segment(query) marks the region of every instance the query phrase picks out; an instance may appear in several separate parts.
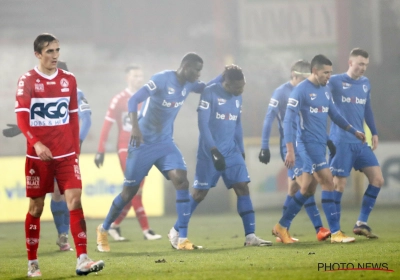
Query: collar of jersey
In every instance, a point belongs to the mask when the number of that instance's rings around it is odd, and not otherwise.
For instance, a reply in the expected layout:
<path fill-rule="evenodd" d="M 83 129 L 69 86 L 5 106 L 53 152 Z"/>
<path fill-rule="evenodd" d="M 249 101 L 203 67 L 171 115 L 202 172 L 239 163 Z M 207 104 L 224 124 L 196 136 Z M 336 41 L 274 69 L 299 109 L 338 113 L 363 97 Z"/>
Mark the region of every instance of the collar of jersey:
<path fill-rule="evenodd" d="M 50 75 L 50 76 L 43 73 L 39 71 L 38 67 L 36 65 L 34 68 L 35 72 L 41 76 L 42 77 L 46 79 L 51 80 L 55 78 L 58 74 L 58 68 L 56 68 L 56 72 L 54 74 Z"/>

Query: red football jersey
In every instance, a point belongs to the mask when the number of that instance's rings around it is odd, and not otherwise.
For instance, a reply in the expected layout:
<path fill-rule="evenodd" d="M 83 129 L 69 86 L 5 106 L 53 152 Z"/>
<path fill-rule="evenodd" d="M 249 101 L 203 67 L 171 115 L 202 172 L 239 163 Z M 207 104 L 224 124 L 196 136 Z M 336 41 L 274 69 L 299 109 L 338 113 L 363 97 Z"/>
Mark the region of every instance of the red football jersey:
<path fill-rule="evenodd" d="M 76 80 L 72 73 L 59 69 L 51 76 L 41 73 L 36 67 L 19 78 L 16 96 L 15 110 L 19 127 L 27 139 L 27 156 L 33 158 L 39 158 L 36 154 L 35 150 L 33 146 L 36 142 L 40 141 L 49 148 L 54 158 L 59 158 L 69 156 L 79 152 L 79 125 L 78 116 L 77 87 Z"/>
<path fill-rule="evenodd" d="M 113 124 L 116 122 L 118 126 L 118 142 L 117 147 L 118 151 L 122 149 L 125 150 L 127 149 L 129 140 L 130 139 L 132 126 L 129 118 L 128 105 L 128 100 L 133 94 L 127 88 L 120 93 L 114 96 L 111 101 L 104 121 L 101 133 L 99 145 L 98 152 L 103 153 L 105 152 L 105 145 L 107 141 L 108 135 Z M 138 109 L 140 110 L 141 103 Z"/>

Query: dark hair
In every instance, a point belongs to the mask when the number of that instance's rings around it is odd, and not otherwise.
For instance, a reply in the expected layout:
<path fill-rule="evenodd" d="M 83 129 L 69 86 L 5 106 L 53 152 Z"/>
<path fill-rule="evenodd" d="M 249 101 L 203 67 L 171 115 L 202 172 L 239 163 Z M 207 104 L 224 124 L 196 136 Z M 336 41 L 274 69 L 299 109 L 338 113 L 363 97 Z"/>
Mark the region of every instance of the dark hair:
<path fill-rule="evenodd" d="M 197 54 L 193 52 L 189 53 L 187 53 L 183 58 L 181 62 L 181 66 L 187 63 L 191 64 L 194 63 L 198 62 L 202 64 L 203 64 L 203 59 Z"/>
<path fill-rule="evenodd" d="M 236 80 L 244 80 L 244 75 L 241 68 L 236 66 L 235 68 L 233 65 L 228 65 L 230 66 L 226 66 L 224 71 L 223 74 L 223 78 L 231 81 Z"/>
<path fill-rule="evenodd" d="M 311 61 L 311 67 L 310 65 L 311 72 L 314 67 L 319 68 L 324 65 L 332 66 L 332 62 L 324 55 L 320 54 L 315 56 L 314 57 Z"/>
<path fill-rule="evenodd" d="M 291 68 L 291 72 L 295 72 L 291 75 L 296 76 L 302 76 L 309 75 L 310 73 L 310 68 L 311 64 L 308 61 L 304 60 L 298 60 L 293 64 Z"/>
<path fill-rule="evenodd" d="M 60 41 L 53 35 L 48 33 L 45 33 L 38 35 L 34 42 L 34 52 L 41 53 L 44 47 L 45 47 L 50 43 L 54 41 Z"/>
<path fill-rule="evenodd" d="M 69 71 L 67 66 L 66 62 L 62 61 L 58 61 L 57 64 L 57 68 L 64 69 L 62 70 Z"/>
<path fill-rule="evenodd" d="M 128 73 L 132 70 L 141 70 L 141 67 L 139 65 L 133 64 L 135 65 L 131 65 L 127 67 L 126 66 L 125 73 Z"/>
<path fill-rule="evenodd" d="M 352 49 L 350 53 L 350 57 L 362 56 L 362 57 L 366 58 L 370 57 L 369 56 L 368 52 L 360 48 L 355 48 L 353 49 Z"/>

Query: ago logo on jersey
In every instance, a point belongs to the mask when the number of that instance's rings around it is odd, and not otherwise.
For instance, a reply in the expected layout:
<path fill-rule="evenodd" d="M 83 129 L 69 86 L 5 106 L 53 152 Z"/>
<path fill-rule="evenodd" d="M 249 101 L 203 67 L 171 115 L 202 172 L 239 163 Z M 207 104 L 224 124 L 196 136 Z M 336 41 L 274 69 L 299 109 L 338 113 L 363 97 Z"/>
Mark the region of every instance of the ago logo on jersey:
<path fill-rule="evenodd" d="M 69 123 L 69 109 L 70 97 L 64 97 L 60 98 L 31 98 L 30 117 L 30 127 L 45 126 L 54 126 L 63 125 Z"/>

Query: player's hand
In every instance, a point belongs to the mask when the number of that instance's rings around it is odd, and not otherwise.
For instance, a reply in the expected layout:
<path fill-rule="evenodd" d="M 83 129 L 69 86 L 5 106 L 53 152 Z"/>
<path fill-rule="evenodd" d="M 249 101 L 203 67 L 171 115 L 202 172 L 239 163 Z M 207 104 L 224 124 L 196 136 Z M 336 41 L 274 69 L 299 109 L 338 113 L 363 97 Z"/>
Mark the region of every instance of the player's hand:
<path fill-rule="evenodd" d="M 359 131 L 357 131 L 356 130 L 355 135 L 358 139 L 362 141 L 362 143 L 365 143 L 366 139 L 365 134 Z"/>
<path fill-rule="evenodd" d="M 143 139 L 142 134 L 139 128 L 136 128 L 132 127 L 130 142 L 130 145 L 134 147 L 139 147 L 142 142 L 143 144 Z"/>
<path fill-rule="evenodd" d="M 373 135 L 372 138 L 372 150 L 373 150 L 377 149 L 379 140 L 378 137 L 378 135 Z"/>
<path fill-rule="evenodd" d="M 94 159 L 95 165 L 98 167 L 96 168 L 100 168 L 103 164 L 104 160 L 104 153 L 97 152 L 95 156 L 95 161 Z"/>
<path fill-rule="evenodd" d="M 330 152 L 330 157 L 333 158 L 335 156 L 336 152 L 336 147 L 332 141 L 330 140 L 328 140 L 327 143 L 328 148 Z"/>
<path fill-rule="evenodd" d="M 225 170 L 226 166 L 224 157 L 223 156 L 218 150 L 217 148 L 213 148 L 211 151 L 213 163 L 217 171 L 221 171 Z"/>
<path fill-rule="evenodd" d="M 268 164 L 270 161 L 270 150 L 268 149 L 261 149 L 259 155 L 259 160 L 261 163 Z"/>
<path fill-rule="evenodd" d="M 294 167 L 295 161 L 295 154 L 288 151 L 286 155 L 285 162 L 285 166 L 289 169 L 293 167 Z"/>
<path fill-rule="evenodd" d="M 14 124 L 8 124 L 6 125 L 10 128 L 3 129 L 3 135 L 6 137 L 14 137 L 22 133 L 18 126 Z"/>
<path fill-rule="evenodd" d="M 37 155 L 43 161 L 49 161 L 53 159 L 52 153 L 51 153 L 50 149 L 39 141 L 33 145 L 33 146 Z"/>

